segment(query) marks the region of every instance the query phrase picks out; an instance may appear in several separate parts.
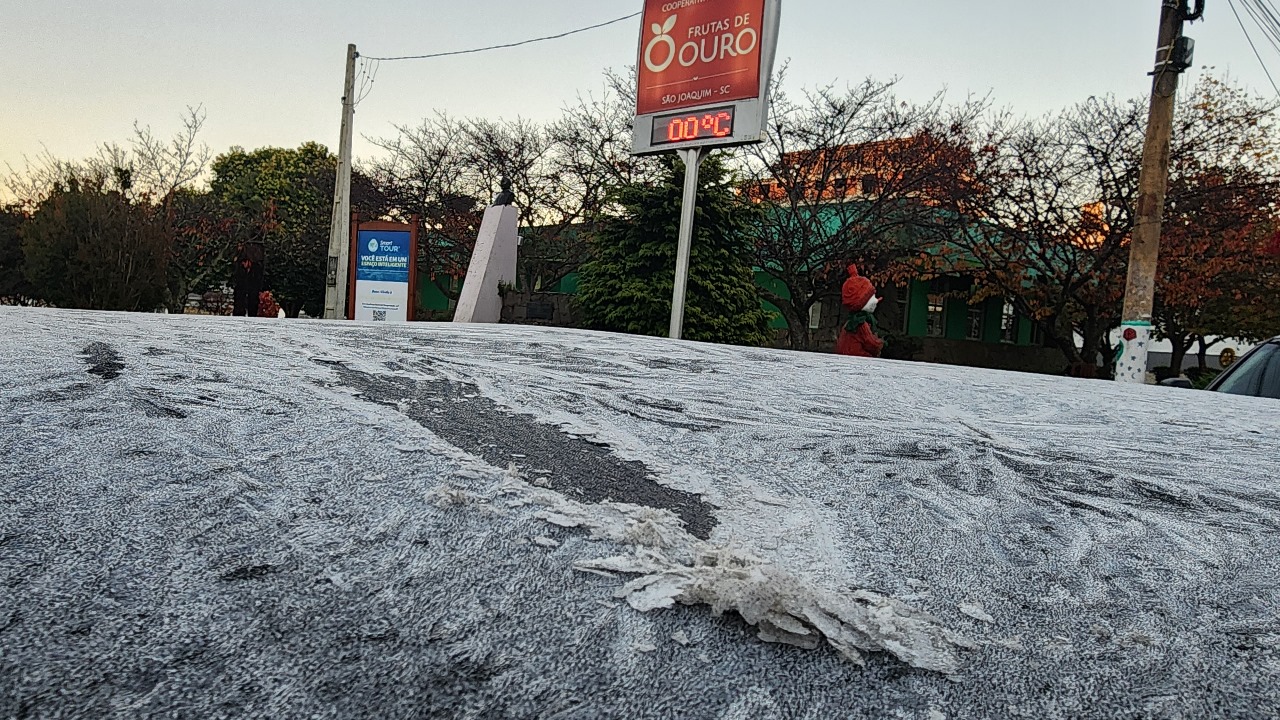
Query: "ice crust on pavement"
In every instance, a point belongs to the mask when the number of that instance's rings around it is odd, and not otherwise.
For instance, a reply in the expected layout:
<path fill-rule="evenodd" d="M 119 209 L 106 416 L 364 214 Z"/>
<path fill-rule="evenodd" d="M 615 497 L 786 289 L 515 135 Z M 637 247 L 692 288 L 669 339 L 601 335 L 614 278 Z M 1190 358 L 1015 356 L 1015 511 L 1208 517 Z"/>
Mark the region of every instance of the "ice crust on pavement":
<path fill-rule="evenodd" d="M 709 605 L 717 616 L 733 610 L 758 629 L 760 639 L 815 650 L 824 640 L 850 660 L 863 666 L 865 652 L 886 651 L 915 667 L 942 672 L 956 672 L 961 667 L 957 649 L 970 643 L 938 626 L 936 619 L 893 599 L 862 590 L 847 597 L 817 590 L 802 580 L 769 563 L 722 548 L 703 547 L 689 564 L 674 561 L 656 549 L 634 554 L 582 562 L 576 566 L 583 569 L 642 575 L 615 592 L 615 597 L 625 599 L 632 608 L 643 612 L 672 607 L 676 601 L 689 605 Z"/>
<path fill-rule="evenodd" d="M 1280 421 L 1273 401 L 967 369 L 711 346 L 548 329 L 433 325 L 394 327 L 0 309 L 0 717 L 225 716 L 667 718 L 1248 718 L 1280 716 Z M 486 447 L 467 447 L 434 417 L 467 427 L 503 426 Z M 664 492 L 637 492 L 637 466 Z M 535 425 L 574 439 L 559 446 Z M 544 463 L 548 446 L 561 455 L 557 468 Z M 681 521 L 702 522 L 696 538 Z"/>
<path fill-rule="evenodd" d="M 703 542 L 685 532 L 679 519 L 670 512 L 637 506 L 611 505 L 584 507 L 552 492 L 509 481 L 500 488 L 501 494 L 519 496 L 524 502 L 550 507 L 534 516 L 559 527 L 590 529 L 591 536 L 637 547 L 630 555 L 587 560 L 574 564 L 580 570 L 640 576 L 615 591 L 614 598 L 623 599 L 634 609 L 643 613 L 673 607 L 677 601 L 686 605 L 707 605 L 717 617 L 731 610 L 757 629 L 760 640 L 813 650 L 825 641 L 849 660 L 864 666 L 864 652 L 888 652 L 915 667 L 953 674 L 960 669 L 959 649 L 972 646 L 971 642 L 941 627 L 936 619 L 894 599 L 863 590 L 845 596 L 821 589 L 756 556 Z"/>

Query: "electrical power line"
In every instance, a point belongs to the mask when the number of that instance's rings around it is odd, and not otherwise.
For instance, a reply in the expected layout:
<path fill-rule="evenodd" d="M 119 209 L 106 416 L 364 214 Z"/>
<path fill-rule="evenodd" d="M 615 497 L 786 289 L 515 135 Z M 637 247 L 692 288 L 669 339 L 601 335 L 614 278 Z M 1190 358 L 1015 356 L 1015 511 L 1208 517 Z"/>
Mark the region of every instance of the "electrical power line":
<path fill-rule="evenodd" d="M 1273 13 L 1260 3 L 1247 0 L 1240 0 L 1241 6 L 1254 22 L 1262 31 L 1274 50 L 1280 54 L 1280 25 Z M 1237 9 L 1233 6 L 1233 12 Z"/>
<path fill-rule="evenodd" d="M 1257 47 L 1249 33 L 1236 7 L 1235 0 L 1228 0 L 1228 3 L 1240 26 L 1249 44 L 1262 67 L 1263 70 L 1276 93 L 1280 96 L 1280 86 L 1278 86 Z M 1277 40 L 1272 38 L 1273 46 Z M 1246 3 L 1246 11 L 1250 8 Z M 1244 4 L 1244 0 L 1240 1 Z"/>
<path fill-rule="evenodd" d="M 355 105 L 359 105 L 370 94 L 376 81 L 381 61 L 374 59 L 361 57 L 359 61 L 361 65 L 359 84 L 359 88 L 356 93 Z"/>
<path fill-rule="evenodd" d="M 1252 4 L 1255 5 L 1265 19 L 1265 23 L 1269 29 L 1272 36 L 1280 40 L 1280 13 L 1270 0 L 1252 0 Z"/>
<path fill-rule="evenodd" d="M 605 22 L 553 35 L 526 40 L 518 42 L 465 50 L 410 56 L 386 57 L 377 58 L 371 57 L 366 59 L 374 61 L 394 61 L 428 59 L 485 52 L 494 50 L 512 48 L 567 37 L 612 25 L 638 17 L 642 14 L 638 12 Z"/>

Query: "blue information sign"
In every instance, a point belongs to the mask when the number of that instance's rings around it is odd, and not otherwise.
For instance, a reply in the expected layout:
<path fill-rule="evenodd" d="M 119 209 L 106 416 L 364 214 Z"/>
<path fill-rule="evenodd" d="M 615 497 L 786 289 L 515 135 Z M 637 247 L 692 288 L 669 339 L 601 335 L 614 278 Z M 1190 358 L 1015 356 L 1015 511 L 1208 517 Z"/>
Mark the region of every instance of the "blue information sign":
<path fill-rule="evenodd" d="M 359 231 L 357 244 L 358 252 L 356 270 L 356 280 L 409 284 L 409 273 L 411 238 L 410 232 Z"/>
<path fill-rule="evenodd" d="M 361 322 L 408 322 L 411 304 L 410 289 L 410 271 L 413 245 L 411 232 L 390 230 L 360 230 L 357 235 L 354 302 L 354 318 Z"/>

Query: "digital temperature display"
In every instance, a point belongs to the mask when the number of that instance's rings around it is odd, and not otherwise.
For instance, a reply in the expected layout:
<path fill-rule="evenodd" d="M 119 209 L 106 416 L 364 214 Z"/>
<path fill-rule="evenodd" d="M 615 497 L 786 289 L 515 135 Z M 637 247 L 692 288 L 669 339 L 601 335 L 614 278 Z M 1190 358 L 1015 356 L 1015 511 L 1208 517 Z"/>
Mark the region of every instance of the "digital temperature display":
<path fill-rule="evenodd" d="M 656 116 L 653 121 L 652 143 L 654 146 L 730 137 L 734 131 L 735 106 L 729 106 L 700 111 Z"/>

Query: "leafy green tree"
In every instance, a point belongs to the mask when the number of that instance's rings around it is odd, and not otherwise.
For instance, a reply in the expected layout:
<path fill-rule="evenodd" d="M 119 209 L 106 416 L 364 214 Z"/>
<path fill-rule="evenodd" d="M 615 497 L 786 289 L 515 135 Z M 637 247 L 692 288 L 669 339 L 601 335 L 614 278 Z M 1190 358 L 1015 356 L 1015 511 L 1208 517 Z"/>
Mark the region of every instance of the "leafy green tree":
<path fill-rule="evenodd" d="M 289 317 L 297 317 L 304 309 L 310 316 L 319 316 L 323 310 L 325 295 L 330 221 L 337 160 L 323 145 L 308 141 L 297 149 L 263 148 L 250 152 L 236 147 L 214 160 L 211 193 L 231 208 L 240 228 L 260 228 L 266 252 L 266 285 Z M 385 202 L 366 177 L 357 172 L 352 177 L 352 209 L 364 217 L 381 217 L 385 212 Z"/>
<path fill-rule="evenodd" d="M 165 300 L 169 237 L 162 213 L 149 204 L 132 202 L 128 196 L 129 185 L 127 173 L 117 173 L 120 189 L 108 189 L 104 182 L 86 185 L 73 181 L 49 194 L 22 229 L 24 274 L 38 296 L 56 306 L 85 309 L 152 312 Z"/>
<path fill-rule="evenodd" d="M 268 213 L 275 215 L 276 224 L 263 239 L 266 251 L 267 284 L 289 317 L 297 317 L 302 310 L 315 317 L 323 311 L 327 265 L 329 226 L 336 158 L 321 144 L 307 143 L 296 149 L 264 148 L 249 152 L 237 147 L 214 159 L 211 189 L 213 196 L 230 207 L 239 223 L 248 224 Z"/>
<path fill-rule="evenodd" d="M 604 218 L 594 246 L 594 257 L 582 266 L 579 305 L 584 325 L 593 329 L 656 336 L 665 336 L 669 327 L 684 174 L 682 164 L 674 158 L 666 158 L 657 183 L 632 182 L 619 187 L 615 199 L 623 211 L 617 216 Z M 685 337 L 690 340 L 756 346 L 769 342 L 768 316 L 762 308 L 754 280 L 750 258 L 754 208 L 734 192 L 730 175 L 719 159 L 712 156 L 702 166 L 686 308 Z"/>

